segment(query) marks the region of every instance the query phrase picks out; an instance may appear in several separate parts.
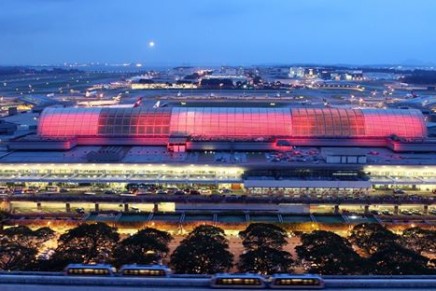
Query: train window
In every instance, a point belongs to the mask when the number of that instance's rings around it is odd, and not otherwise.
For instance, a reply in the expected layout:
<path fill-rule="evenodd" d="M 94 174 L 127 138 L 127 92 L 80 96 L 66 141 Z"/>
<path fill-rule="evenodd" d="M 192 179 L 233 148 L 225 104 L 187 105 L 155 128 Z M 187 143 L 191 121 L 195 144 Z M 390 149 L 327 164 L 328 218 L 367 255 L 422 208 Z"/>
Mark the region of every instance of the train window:
<path fill-rule="evenodd" d="M 293 286 L 297 287 L 299 286 L 318 287 L 316 288 L 322 287 L 323 283 L 321 279 L 315 278 L 273 278 L 272 282 L 272 286 Z"/>
<path fill-rule="evenodd" d="M 126 269 L 124 270 L 123 270 L 122 274 L 128 276 L 128 275 L 135 276 L 166 276 L 167 274 L 165 270 L 161 270 L 145 269 Z"/>
<path fill-rule="evenodd" d="M 261 285 L 262 283 L 263 282 L 259 279 L 249 278 L 221 278 L 216 280 L 216 284 L 221 285 Z"/>
<path fill-rule="evenodd" d="M 106 269 L 97 269 L 85 268 L 81 269 L 77 268 L 67 269 L 67 274 L 74 275 L 108 275 L 109 273 L 110 272 Z"/>

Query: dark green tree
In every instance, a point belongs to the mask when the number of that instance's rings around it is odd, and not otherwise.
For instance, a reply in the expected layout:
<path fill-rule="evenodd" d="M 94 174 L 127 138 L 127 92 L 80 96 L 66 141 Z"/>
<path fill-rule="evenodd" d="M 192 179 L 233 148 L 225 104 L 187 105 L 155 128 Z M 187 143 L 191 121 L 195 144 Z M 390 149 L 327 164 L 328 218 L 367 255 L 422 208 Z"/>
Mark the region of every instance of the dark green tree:
<path fill-rule="evenodd" d="M 290 253 L 283 250 L 283 247 L 286 243 L 287 234 L 285 230 L 273 224 L 259 223 L 252 223 L 245 230 L 240 232 L 239 234 L 242 240 L 242 243 L 246 250 L 246 252 L 240 256 L 239 270 L 243 272 L 253 272 L 265 274 L 270 274 L 280 272 L 290 272 L 294 262 Z"/>
<path fill-rule="evenodd" d="M 404 247 L 412 250 L 419 254 L 423 252 L 432 252 L 432 253 L 436 252 L 436 231 L 423 229 L 419 227 L 412 227 L 414 228 L 409 228 L 403 231 L 401 243 Z"/>
<path fill-rule="evenodd" d="M 248 250 L 254 250 L 258 248 L 265 247 L 273 248 L 277 249 L 281 249 L 286 243 L 287 234 L 285 230 L 273 224 L 261 223 L 252 223 L 243 231 L 239 232 L 239 235 L 243 241 L 243 246 Z"/>
<path fill-rule="evenodd" d="M 386 247 L 396 243 L 399 237 L 395 234 L 381 225 L 376 223 L 362 223 L 364 224 L 359 224 L 353 227 L 351 234 L 349 238 L 351 242 L 363 250 L 368 254 L 372 254 Z"/>
<path fill-rule="evenodd" d="M 332 232 L 324 231 L 315 231 L 311 233 L 305 233 L 301 235 L 301 240 L 302 244 L 296 247 L 297 254 L 305 267 L 309 272 L 330 275 L 340 275 L 356 274 L 360 273 L 364 266 L 364 262 L 358 254 L 353 249 L 350 243 L 344 238 Z"/>
<path fill-rule="evenodd" d="M 223 230 L 214 226 L 204 225 L 196 228 L 181 242 L 171 256 L 171 265 L 174 269 L 176 273 L 195 274 L 212 274 L 226 271 L 232 267 L 233 256 L 228 249 L 229 246 Z"/>
<path fill-rule="evenodd" d="M 91 263 L 106 262 L 111 260 L 112 249 L 119 240 L 119 235 L 116 229 L 111 227 L 104 223 L 87 224 L 82 224 L 62 234 L 58 240 L 58 245 L 52 258 L 47 264 L 51 266 L 55 269 L 61 269 L 69 263 Z"/>
<path fill-rule="evenodd" d="M 13 241 L 14 241 L 25 247 L 33 247 L 37 248 L 41 246 L 45 242 L 55 237 L 55 232 L 51 229 L 47 227 L 40 228 L 34 231 L 26 226 L 16 226 L 18 227 L 13 227 L 5 229 L 0 232 L 0 237 L 6 237 Z"/>
<path fill-rule="evenodd" d="M 33 247 L 27 247 L 19 244 L 10 240 L 4 239 L 0 239 L 0 270 L 23 270 L 27 268 L 36 258 L 36 254 L 39 253 L 37 249 Z"/>
<path fill-rule="evenodd" d="M 10 217 L 10 213 L 2 210 L 0 210 L 0 230 L 2 230 L 5 223 Z"/>
<path fill-rule="evenodd" d="M 113 261 L 115 266 L 119 266 L 125 264 L 131 264 L 135 263 L 140 264 L 146 264 L 157 263 L 165 256 L 166 256 L 169 250 L 168 245 L 172 239 L 171 235 L 169 233 L 152 228 L 146 228 L 139 231 L 135 234 L 121 241 L 115 248 L 113 254 Z"/>
<path fill-rule="evenodd" d="M 282 250 L 266 247 L 261 247 L 249 251 L 241 255 L 238 268 L 242 272 L 247 272 L 264 274 L 283 273 L 287 273 L 292 272 L 294 262 L 290 253 Z"/>
<path fill-rule="evenodd" d="M 55 232 L 49 228 L 46 227 L 38 229 L 34 231 L 26 226 L 20 226 L 16 227 L 13 227 L 6 229 L 0 231 L 0 269 L 7 270 L 23 270 L 32 265 L 36 260 L 36 255 L 42 244 L 54 237 Z"/>
<path fill-rule="evenodd" d="M 413 275 L 436 274 L 436 270 L 430 270 L 427 266 L 429 259 L 418 254 L 410 250 L 404 248 L 396 244 L 392 244 L 373 254 L 368 260 L 368 273 L 382 275 Z"/>

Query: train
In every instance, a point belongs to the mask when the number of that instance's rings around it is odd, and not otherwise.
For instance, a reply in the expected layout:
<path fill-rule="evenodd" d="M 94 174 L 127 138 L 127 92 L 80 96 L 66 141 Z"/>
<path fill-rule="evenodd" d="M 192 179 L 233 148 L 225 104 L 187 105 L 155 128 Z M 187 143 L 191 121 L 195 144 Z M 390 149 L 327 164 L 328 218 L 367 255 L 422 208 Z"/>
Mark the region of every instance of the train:
<path fill-rule="evenodd" d="M 247 273 L 238 274 L 220 273 L 210 277 L 209 285 L 211 288 L 224 289 L 285 289 L 289 290 L 294 289 L 324 289 L 324 281 L 321 276 L 309 274 L 302 275 L 290 274 L 275 274 L 271 276 L 264 276 L 259 274 Z M 123 265 L 117 271 L 111 264 L 70 264 L 64 269 L 64 274 L 68 276 L 111 276 L 134 277 L 152 277 L 161 278 L 172 277 L 177 278 L 177 275 L 172 275 L 171 269 L 164 265 L 143 265 L 135 264 Z"/>
<path fill-rule="evenodd" d="M 109 264 L 69 264 L 64 270 L 65 275 L 72 276 L 124 276 L 126 277 L 130 276 L 141 277 L 167 277 L 171 274 L 171 270 L 167 266 L 161 265 L 144 265 L 134 264 L 124 265 L 120 267 L 117 273 L 116 268 Z"/>
<path fill-rule="evenodd" d="M 303 275 L 289 274 L 275 274 L 271 276 L 264 276 L 257 274 L 248 273 L 240 274 L 232 274 L 225 273 L 212 276 L 210 284 L 210 287 L 215 288 L 231 288 L 254 289 L 267 289 L 265 288 L 274 289 L 324 289 L 324 280 L 318 275 L 307 274 Z"/>

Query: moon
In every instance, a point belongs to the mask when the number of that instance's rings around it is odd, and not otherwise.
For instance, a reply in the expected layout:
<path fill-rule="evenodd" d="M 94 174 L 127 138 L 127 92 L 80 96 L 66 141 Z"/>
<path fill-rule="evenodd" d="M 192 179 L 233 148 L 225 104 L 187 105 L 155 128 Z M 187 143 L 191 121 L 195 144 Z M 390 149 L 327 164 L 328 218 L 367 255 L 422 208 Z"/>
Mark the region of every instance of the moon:
<path fill-rule="evenodd" d="M 150 41 L 148 44 L 149 47 L 152 48 L 155 46 L 155 42 L 154 41 Z"/>

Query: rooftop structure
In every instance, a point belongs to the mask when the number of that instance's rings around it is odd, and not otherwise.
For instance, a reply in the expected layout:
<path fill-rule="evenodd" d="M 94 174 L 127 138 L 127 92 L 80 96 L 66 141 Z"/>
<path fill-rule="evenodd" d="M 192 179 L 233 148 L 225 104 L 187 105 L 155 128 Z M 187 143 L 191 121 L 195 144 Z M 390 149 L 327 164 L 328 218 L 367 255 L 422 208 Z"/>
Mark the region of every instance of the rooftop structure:
<path fill-rule="evenodd" d="M 236 140 L 280 138 L 386 138 L 394 135 L 401 138 L 424 139 L 427 134 L 423 114 L 417 110 L 408 110 L 392 109 L 386 110 L 368 109 L 310 108 L 224 108 L 217 107 L 195 108 L 184 107 L 176 108 L 159 108 L 153 109 L 138 107 L 136 108 L 48 108 L 44 110 L 40 118 L 38 128 L 38 135 L 44 138 L 63 137 L 102 137 L 106 138 L 117 137 L 125 137 L 166 138 L 178 136 L 215 140 L 231 139 Z"/>

